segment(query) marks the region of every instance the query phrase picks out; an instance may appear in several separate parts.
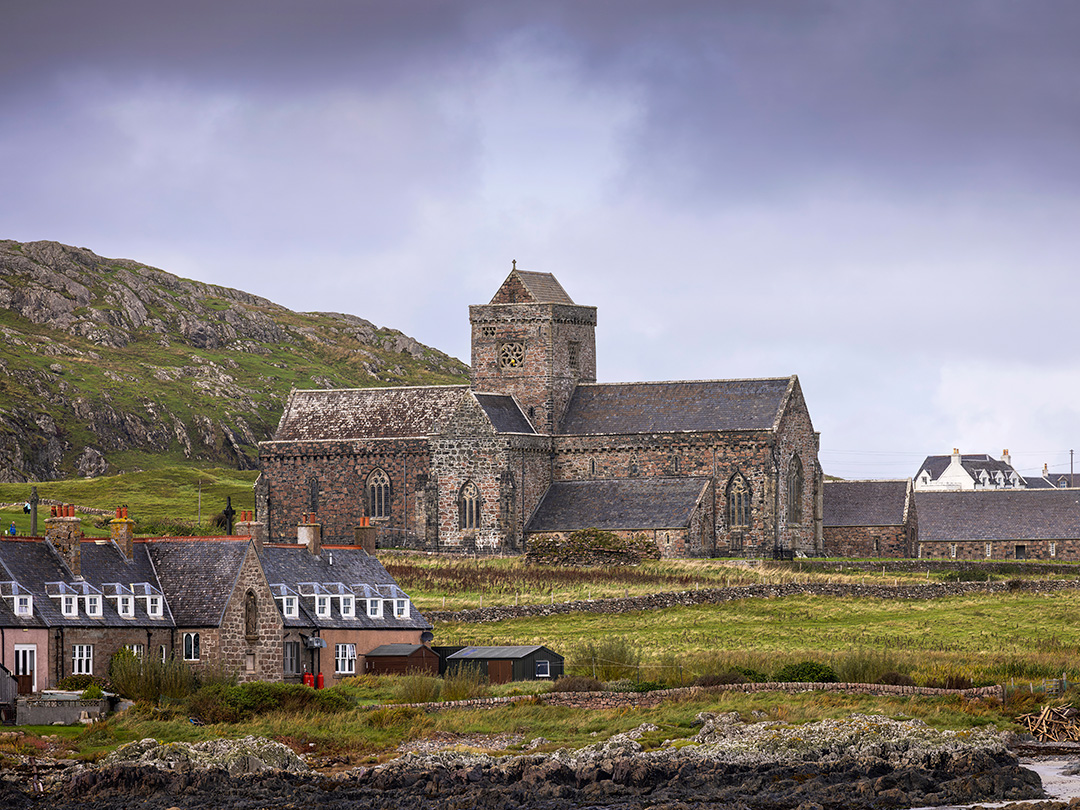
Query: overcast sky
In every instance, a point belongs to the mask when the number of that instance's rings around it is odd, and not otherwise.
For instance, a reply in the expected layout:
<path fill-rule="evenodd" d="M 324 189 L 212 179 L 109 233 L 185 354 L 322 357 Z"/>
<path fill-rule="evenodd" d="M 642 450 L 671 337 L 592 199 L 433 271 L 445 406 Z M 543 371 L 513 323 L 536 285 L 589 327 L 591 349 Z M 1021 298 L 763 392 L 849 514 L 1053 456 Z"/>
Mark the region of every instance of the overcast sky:
<path fill-rule="evenodd" d="M 555 274 L 576 302 L 598 306 L 598 373 L 601 381 L 799 376 L 817 430 L 825 472 L 850 478 L 911 477 L 927 454 L 1010 451 L 1021 472 L 1068 471 L 1070 447 L 1080 450 L 1080 362 L 1076 349 L 1080 229 L 1080 2 L 950 0 L 539 2 L 136 0 L 0 0 L 0 239 L 55 240 L 261 295 L 295 310 L 348 311 L 469 361 L 467 305 L 487 302 L 512 266 Z"/>

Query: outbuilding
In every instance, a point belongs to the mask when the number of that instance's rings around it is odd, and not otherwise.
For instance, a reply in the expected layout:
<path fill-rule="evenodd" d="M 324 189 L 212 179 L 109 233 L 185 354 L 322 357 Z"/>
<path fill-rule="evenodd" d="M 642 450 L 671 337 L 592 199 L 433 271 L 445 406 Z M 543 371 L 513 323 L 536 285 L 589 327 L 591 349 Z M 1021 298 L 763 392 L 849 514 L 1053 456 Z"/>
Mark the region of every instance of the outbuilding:
<path fill-rule="evenodd" d="M 365 658 L 365 670 L 367 674 L 380 675 L 401 675 L 411 673 L 422 673 L 435 676 L 439 674 L 440 660 L 438 654 L 424 644 L 413 644 L 395 643 L 382 645 L 366 653 Z"/>
<path fill-rule="evenodd" d="M 465 668 L 475 667 L 494 684 L 527 680 L 553 680 L 563 675 L 564 657 L 543 646 L 503 646 L 481 647 L 472 646 L 464 648 L 448 656 L 446 670 L 448 674 L 453 674 Z"/>

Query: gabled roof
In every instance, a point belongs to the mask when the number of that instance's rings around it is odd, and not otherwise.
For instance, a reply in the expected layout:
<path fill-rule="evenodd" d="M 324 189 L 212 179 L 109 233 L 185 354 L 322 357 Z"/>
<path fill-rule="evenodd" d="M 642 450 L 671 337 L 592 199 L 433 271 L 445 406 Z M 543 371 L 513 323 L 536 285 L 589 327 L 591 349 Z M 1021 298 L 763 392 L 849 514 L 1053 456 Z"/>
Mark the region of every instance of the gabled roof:
<path fill-rule="evenodd" d="M 520 270 L 515 268 L 500 287 L 491 300 L 490 304 L 525 303 L 551 303 L 573 305 L 575 304 L 552 273 L 533 272 Z"/>
<path fill-rule="evenodd" d="M 319 556 L 312 555 L 304 545 L 265 545 L 260 557 L 268 582 L 272 585 L 281 584 L 299 592 L 301 583 L 341 583 L 359 599 L 366 598 L 363 587 L 367 585 L 373 598 L 377 595 L 389 599 L 397 588 L 397 583 L 376 558 L 367 554 L 362 548 L 351 546 L 323 546 Z M 331 615 L 324 617 L 316 617 L 311 599 L 300 598 L 300 618 L 284 620 L 286 627 L 300 627 L 374 629 L 431 629 L 431 625 L 413 606 L 407 619 L 384 615 L 376 618 L 368 616 L 364 606 L 358 606 L 354 617 L 343 617 L 340 613 L 338 600 L 331 599 Z"/>
<path fill-rule="evenodd" d="M 446 660 L 477 659 L 517 659 L 524 658 L 539 650 L 546 650 L 561 659 L 561 656 L 541 645 L 531 646 L 504 646 L 468 647 L 448 656 Z"/>
<path fill-rule="evenodd" d="M 918 491 L 915 495 L 921 541 L 1059 540 L 1080 539 L 1080 492 L 1073 490 L 1041 489 L 1033 490 Z"/>
<path fill-rule="evenodd" d="M 251 545 L 251 540 L 207 538 L 203 539 L 172 538 L 145 542 L 159 582 L 178 627 L 214 627 L 219 626 Z"/>
<path fill-rule="evenodd" d="M 394 643 L 396 644 L 384 644 L 364 654 L 367 657 L 387 657 L 408 656 L 413 654 L 422 649 L 431 649 L 419 644 Z M 431 651 L 433 655 L 438 655 L 433 651 Z"/>
<path fill-rule="evenodd" d="M 869 526 L 897 526 L 903 524 L 908 490 L 911 483 L 907 479 L 899 480 L 824 481 L 823 498 L 823 526 L 828 527 Z"/>
<path fill-rule="evenodd" d="M 775 426 L 795 377 L 767 379 L 721 380 L 600 384 L 578 384 L 557 432 L 563 435 L 580 435 L 689 432 L 696 431 L 770 430 Z"/>
<path fill-rule="evenodd" d="M 545 493 L 526 528 L 526 532 L 571 531 L 592 528 L 605 530 L 682 528 L 688 525 L 694 509 L 712 479 L 701 477 L 677 478 L 632 478 L 553 482 Z"/>
<path fill-rule="evenodd" d="M 520 433 L 535 434 L 534 429 L 520 409 L 515 399 L 511 395 L 476 393 L 474 395 L 490 421 L 497 432 L 504 433 Z"/>
<path fill-rule="evenodd" d="M 1056 488 L 1054 483 L 1046 478 L 1041 476 L 1023 476 L 1022 479 L 1024 482 L 1026 487 L 1030 489 L 1043 489 Z"/>
<path fill-rule="evenodd" d="M 1004 474 L 1015 473 L 1015 469 L 1007 462 L 993 458 L 987 454 L 961 454 L 960 459 L 961 466 L 973 479 L 978 480 L 978 472 L 985 470 L 989 475 L 999 471 Z M 921 475 L 924 470 L 930 473 L 931 480 L 937 480 L 949 466 L 952 460 L 952 455 L 927 456 L 915 477 Z"/>
<path fill-rule="evenodd" d="M 272 441 L 297 441 L 424 437 L 436 432 L 468 387 L 463 385 L 321 390 L 292 390 Z"/>

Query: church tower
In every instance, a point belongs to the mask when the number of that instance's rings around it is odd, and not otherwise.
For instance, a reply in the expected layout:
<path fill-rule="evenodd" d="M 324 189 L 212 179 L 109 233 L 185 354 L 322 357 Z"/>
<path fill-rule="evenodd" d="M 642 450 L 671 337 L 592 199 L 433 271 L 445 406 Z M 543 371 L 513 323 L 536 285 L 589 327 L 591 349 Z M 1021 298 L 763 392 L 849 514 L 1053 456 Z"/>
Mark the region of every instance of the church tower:
<path fill-rule="evenodd" d="M 510 394 L 515 397 L 537 432 L 550 434 L 555 431 L 578 382 L 596 382 L 596 358 L 595 343 L 596 307 L 576 305 L 552 274 L 517 270 L 515 261 L 512 271 L 487 305 L 470 305 L 472 389 L 478 392 Z"/>

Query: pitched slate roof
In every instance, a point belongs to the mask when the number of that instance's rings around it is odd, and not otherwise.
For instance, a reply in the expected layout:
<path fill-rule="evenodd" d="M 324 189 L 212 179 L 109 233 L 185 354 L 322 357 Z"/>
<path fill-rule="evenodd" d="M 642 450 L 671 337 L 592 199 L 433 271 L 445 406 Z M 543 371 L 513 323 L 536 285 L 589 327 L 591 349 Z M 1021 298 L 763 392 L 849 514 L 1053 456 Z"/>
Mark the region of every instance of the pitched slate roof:
<path fill-rule="evenodd" d="M 1023 480 L 1027 488 L 1032 489 L 1040 489 L 1055 488 L 1055 485 L 1049 480 L 1041 476 L 1031 476 L 1033 477 L 1024 476 Z"/>
<path fill-rule="evenodd" d="M 355 439 L 423 437 L 434 433 L 450 414 L 468 386 L 458 385 L 322 390 L 292 390 L 272 441 L 343 440 Z"/>
<path fill-rule="evenodd" d="M 987 454 L 961 454 L 960 463 L 962 467 L 968 474 L 977 479 L 979 471 L 985 470 L 991 475 L 996 472 L 1002 472 L 1003 474 L 1014 473 L 1015 469 L 1007 462 L 993 458 Z M 927 456 L 915 477 L 919 476 L 924 470 L 929 472 L 931 480 L 937 480 L 949 466 L 952 459 L 951 455 Z"/>
<path fill-rule="evenodd" d="M 1080 539 L 1080 493 L 1075 490 L 1028 490 L 920 491 L 915 495 L 921 541 L 1059 540 Z"/>
<path fill-rule="evenodd" d="M 496 430 L 501 433 L 536 433 L 512 396 L 510 395 L 475 393 L 475 397 Z"/>
<path fill-rule="evenodd" d="M 182 627 L 212 627 L 220 624 L 251 544 L 251 540 L 171 538 L 151 541 L 145 544 L 177 626 Z"/>
<path fill-rule="evenodd" d="M 416 644 L 394 643 L 396 644 L 384 644 L 366 653 L 365 657 L 375 657 L 408 656 L 424 648 L 424 645 Z"/>
<path fill-rule="evenodd" d="M 551 303 L 569 305 L 576 305 L 552 273 L 535 272 L 520 270 L 515 268 L 496 292 L 490 303 L 494 304 L 509 294 L 514 298 L 519 299 L 513 284 L 514 278 L 518 281 L 533 303 Z M 517 299 L 516 303 L 526 303 Z"/>
<path fill-rule="evenodd" d="M 832 481 L 825 481 L 823 492 L 823 525 L 827 527 L 868 526 L 895 526 L 903 523 L 909 480 Z"/>
<path fill-rule="evenodd" d="M 517 659 L 524 658 L 537 651 L 548 649 L 541 645 L 531 646 L 504 646 L 468 647 L 448 656 L 446 660 L 459 659 Z M 561 659 L 563 657 L 550 650 L 546 650 Z"/>
<path fill-rule="evenodd" d="M 605 384 L 581 384 L 576 387 L 558 432 L 565 435 L 664 433 L 703 431 L 765 430 L 773 428 L 795 377 L 768 379 L 660 382 Z"/>
<path fill-rule="evenodd" d="M 678 528 L 688 526 L 694 508 L 705 491 L 711 479 L 702 477 L 676 478 L 633 478 L 554 482 L 548 489 L 527 525 L 526 532 L 571 531 L 592 528 L 605 530 Z"/>
<path fill-rule="evenodd" d="M 351 590 L 358 600 L 366 598 L 362 589 L 355 586 L 365 585 L 378 589 L 378 593 L 388 599 L 397 583 L 376 558 L 367 554 L 362 548 L 351 546 L 323 546 L 319 556 L 312 555 L 304 545 L 265 545 L 260 557 L 268 582 L 272 585 L 284 585 L 299 593 L 301 583 L 340 584 Z M 343 617 L 340 613 L 339 600 L 331 599 L 331 615 L 324 617 L 315 616 L 314 599 L 301 597 L 299 601 L 300 617 L 284 619 L 286 627 L 401 629 L 431 629 L 432 625 L 411 605 L 409 618 L 398 618 L 385 612 L 379 617 L 368 617 L 364 605 L 358 606 L 354 617 Z"/>

